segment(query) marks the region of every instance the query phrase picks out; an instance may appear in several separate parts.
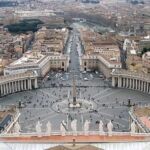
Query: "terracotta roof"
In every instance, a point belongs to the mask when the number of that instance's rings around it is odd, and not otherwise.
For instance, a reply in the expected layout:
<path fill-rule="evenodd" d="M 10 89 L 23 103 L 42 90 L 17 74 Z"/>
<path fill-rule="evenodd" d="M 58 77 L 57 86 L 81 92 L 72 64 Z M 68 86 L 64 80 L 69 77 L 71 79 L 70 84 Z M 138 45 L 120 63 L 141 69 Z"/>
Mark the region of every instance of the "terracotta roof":
<path fill-rule="evenodd" d="M 144 117 L 140 117 L 140 119 L 145 126 L 150 129 L 150 122 L 149 117 L 145 116 Z"/>

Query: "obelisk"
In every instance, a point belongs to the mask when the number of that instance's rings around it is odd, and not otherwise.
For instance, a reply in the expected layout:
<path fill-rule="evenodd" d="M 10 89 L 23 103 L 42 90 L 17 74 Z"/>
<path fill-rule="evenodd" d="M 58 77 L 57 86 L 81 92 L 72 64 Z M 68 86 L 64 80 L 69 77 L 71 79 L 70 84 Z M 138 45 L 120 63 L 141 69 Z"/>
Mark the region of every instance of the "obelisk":
<path fill-rule="evenodd" d="M 77 104 L 76 99 L 76 86 L 74 77 L 74 73 L 73 75 L 73 105 L 75 106 Z"/>

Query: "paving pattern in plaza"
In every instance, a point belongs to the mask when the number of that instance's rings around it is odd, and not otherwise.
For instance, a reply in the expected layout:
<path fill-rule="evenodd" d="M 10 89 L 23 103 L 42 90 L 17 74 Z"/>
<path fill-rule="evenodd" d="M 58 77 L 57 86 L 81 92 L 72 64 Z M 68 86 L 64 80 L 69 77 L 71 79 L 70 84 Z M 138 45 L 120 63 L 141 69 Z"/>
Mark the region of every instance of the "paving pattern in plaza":
<path fill-rule="evenodd" d="M 21 109 L 21 116 L 19 120 L 22 128 L 22 132 L 34 132 L 36 123 L 39 119 L 41 121 L 43 129 L 43 133 L 46 129 L 46 124 L 49 120 L 52 124 L 52 131 L 59 131 L 60 124 L 64 119 L 68 124 L 68 130 L 71 130 L 70 126 L 70 122 L 74 119 L 78 119 L 78 130 L 82 130 L 85 120 L 90 120 L 90 130 L 98 130 L 98 124 L 101 119 L 105 125 L 110 119 L 113 122 L 115 131 L 129 131 L 129 116 L 128 114 L 129 108 L 127 105 L 130 98 L 132 104 L 149 104 L 150 96 L 139 92 L 125 89 L 113 89 L 108 87 L 106 83 L 102 79 L 98 78 L 94 78 L 89 80 L 90 81 L 85 81 L 81 79 L 76 80 L 77 90 L 77 100 L 80 99 L 90 101 L 95 103 L 96 107 L 88 109 L 88 111 L 84 112 L 79 112 L 75 111 L 75 113 L 71 112 L 70 113 L 63 111 L 56 111 L 53 107 L 53 103 L 64 101 L 64 100 L 68 101 L 68 96 L 71 101 L 72 99 L 72 80 L 63 81 L 57 78 L 50 81 L 45 82 L 45 89 L 44 87 L 40 89 L 18 93 L 16 93 L 0 99 L 0 104 L 3 105 L 15 104 L 18 105 L 20 99 L 24 105 L 24 108 Z M 53 83 L 55 83 L 57 87 L 52 87 Z M 106 132 L 106 125 L 105 130 Z"/>

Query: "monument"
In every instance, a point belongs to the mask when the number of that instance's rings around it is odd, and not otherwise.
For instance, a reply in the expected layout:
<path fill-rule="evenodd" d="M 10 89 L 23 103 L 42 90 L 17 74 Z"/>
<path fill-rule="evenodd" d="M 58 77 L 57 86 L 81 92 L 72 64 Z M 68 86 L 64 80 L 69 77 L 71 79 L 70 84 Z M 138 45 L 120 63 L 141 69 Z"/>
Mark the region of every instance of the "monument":
<path fill-rule="evenodd" d="M 71 108 L 80 108 L 81 106 L 81 104 L 77 102 L 76 89 L 76 87 L 74 75 L 73 73 L 73 92 L 72 90 L 73 96 L 73 102 L 71 103 L 70 101 L 69 106 Z"/>

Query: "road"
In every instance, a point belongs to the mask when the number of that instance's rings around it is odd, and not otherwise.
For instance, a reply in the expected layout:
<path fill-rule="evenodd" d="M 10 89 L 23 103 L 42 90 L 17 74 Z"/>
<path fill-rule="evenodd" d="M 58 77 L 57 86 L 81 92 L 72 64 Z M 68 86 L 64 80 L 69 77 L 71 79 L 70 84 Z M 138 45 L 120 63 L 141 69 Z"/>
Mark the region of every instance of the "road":
<path fill-rule="evenodd" d="M 77 31 L 76 29 L 73 29 L 72 33 L 70 34 L 72 34 L 70 42 L 71 42 L 70 53 L 70 62 L 68 71 L 74 73 L 75 75 L 79 75 L 80 71 L 80 67 L 79 56 L 78 48 L 79 42 L 78 38 Z"/>

